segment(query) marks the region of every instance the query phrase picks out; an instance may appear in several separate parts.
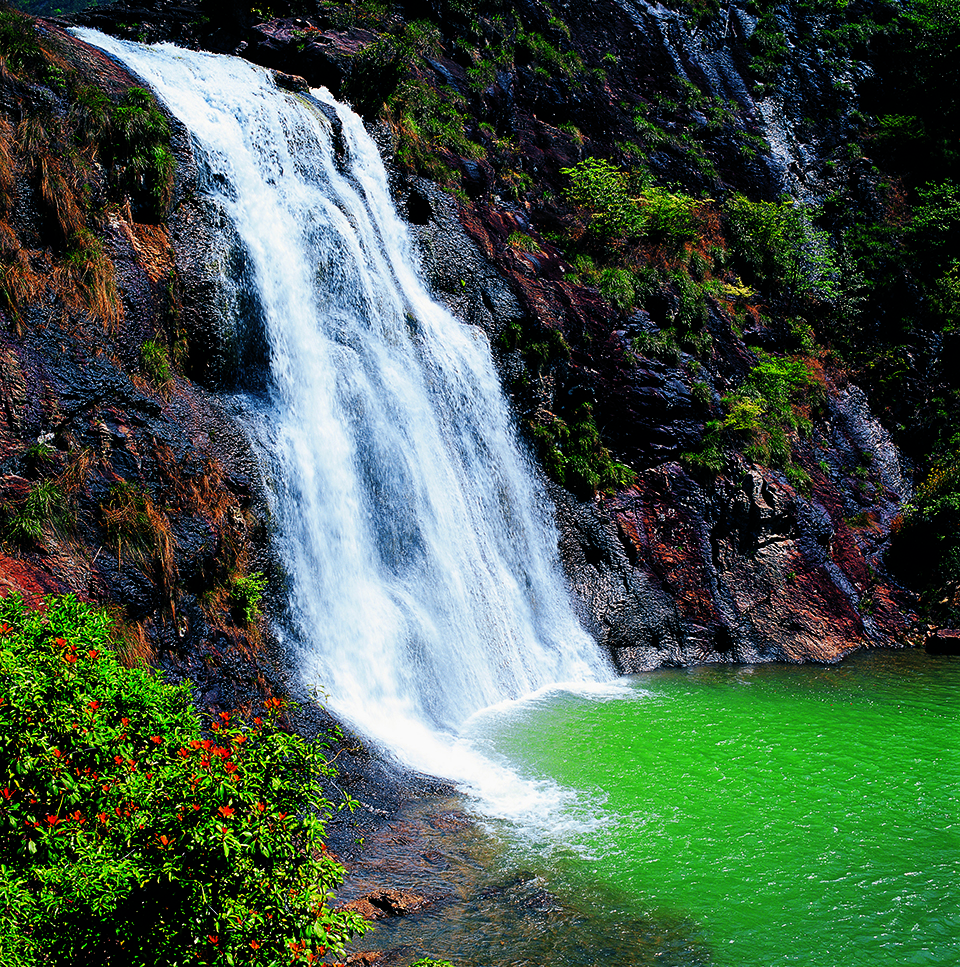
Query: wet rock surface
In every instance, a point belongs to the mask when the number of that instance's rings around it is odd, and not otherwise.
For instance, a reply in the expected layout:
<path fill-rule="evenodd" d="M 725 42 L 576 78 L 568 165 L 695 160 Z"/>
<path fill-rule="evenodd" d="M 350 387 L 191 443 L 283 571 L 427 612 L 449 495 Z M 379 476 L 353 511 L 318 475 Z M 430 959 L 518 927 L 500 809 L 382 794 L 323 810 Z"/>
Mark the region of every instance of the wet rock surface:
<path fill-rule="evenodd" d="M 357 912 L 369 921 L 376 921 L 388 917 L 406 916 L 428 906 L 430 902 L 426 897 L 409 890 L 388 889 L 378 889 L 342 905 L 340 909 Z"/>

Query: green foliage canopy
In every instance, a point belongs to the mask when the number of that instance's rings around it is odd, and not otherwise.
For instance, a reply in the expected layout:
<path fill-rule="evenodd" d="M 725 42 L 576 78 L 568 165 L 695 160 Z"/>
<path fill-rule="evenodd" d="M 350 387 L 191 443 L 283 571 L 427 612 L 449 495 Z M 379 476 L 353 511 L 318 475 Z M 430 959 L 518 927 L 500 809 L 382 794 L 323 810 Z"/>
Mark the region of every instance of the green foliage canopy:
<path fill-rule="evenodd" d="M 320 780 L 331 771 L 319 746 L 278 728 L 279 702 L 271 699 L 267 719 L 244 724 L 224 714 L 204 733 L 187 684 L 167 685 L 153 671 L 123 669 L 111 649 L 108 617 L 69 596 L 48 600 L 46 612 L 28 609 L 15 594 L 0 602 L 0 961 L 7 967 L 48 964 L 121 962 L 131 965 L 266 965 L 313 962 L 367 929 L 359 915 L 331 910 L 331 889 L 342 881 L 343 869 L 324 851 L 324 821 L 333 807 L 322 795 Z"/>

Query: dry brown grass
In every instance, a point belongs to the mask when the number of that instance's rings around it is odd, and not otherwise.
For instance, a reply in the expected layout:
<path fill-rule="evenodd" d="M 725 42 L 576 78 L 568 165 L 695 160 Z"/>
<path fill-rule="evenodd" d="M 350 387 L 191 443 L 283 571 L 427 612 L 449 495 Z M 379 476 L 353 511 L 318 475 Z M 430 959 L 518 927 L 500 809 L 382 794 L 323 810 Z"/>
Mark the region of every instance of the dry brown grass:
<path fill-rule="evenodd" d="M 42 281 L 33 269 L 27 251 L 22 248 L 20 241 L 14 230 L 6 221 L 0 220 L 0 307 L 9 310 L 15 322 L 19 322 L 21 308 L 36 297 L 42 289 Z"/>
<path fill-rule="evenodd" d="M 176 541 L 167 515 L 156 508 L 150 495 L 141 488 L 124 481 L 112 489 L 100 508 L 103 523 L 109 537 L 117 543 L 118 567 L 125 555 L 145 567 L 149 575 L 164 592 L 173 615 L 177 572 L 175 559 Z"/>
<path fill-rule="evenodd" d="M 104 252 L 101 242 L 91 233 L 83 230 L 77 234 L 78 246 L 66 253 L 54 276 L 54 286 L 64 299 L 78 308 L 87 310 L 92 316 L 101 320 L 108 331 L 113 331 L 122 317 L 122 306 L 117 289 L 113 263 Z"/>
<path fill-rule="evenodd" d="M 86 218 L 75 193 L 76 172 L 65 174 L 62 164 L 45 152 L 38 155 L 36 159 L 39 189 L 44 202 L 53 214 L 61 230 L 64 239 L 68 241 L 78 236 L 86 226 Z"/>
<path fill-rule="evenodd" d="M 110 638 L 121 664 L 128 668 L 143 668 L 153 665 L 155 658 L 155 653 L 148 636 L 145 622 L 134 622 L 126 619 L 121 608 L 111 607 L 107 609 L 111 619 L 111 627 Z"/>
<path fill-rule="evenodd" d="M 47 118 L 33 111 L 28 111 L 18 126 L 16 134 L 16 142 L 19 152 L 28 159 L 36 157 L 49 149 L 52 140 L 48 128 Z"/>
<path fill-rule="evenodd" d="M 0 212 L 6 214 L 12 206 L 14 198 L 16 164 L 13 155 L 13 147 L 14 135 L 11 127 L 5 119 L 0 118 Z"/>
<path fill-rule="evenodd" d="M 80 492 L 86 485 L 92 467 L 96 460 L 96 456 L 92 448 L 87 447 L 75 452 L 72 456 L 69 463 L 57 479 L 58 484 L 67 498 L 73 501 Z"/>

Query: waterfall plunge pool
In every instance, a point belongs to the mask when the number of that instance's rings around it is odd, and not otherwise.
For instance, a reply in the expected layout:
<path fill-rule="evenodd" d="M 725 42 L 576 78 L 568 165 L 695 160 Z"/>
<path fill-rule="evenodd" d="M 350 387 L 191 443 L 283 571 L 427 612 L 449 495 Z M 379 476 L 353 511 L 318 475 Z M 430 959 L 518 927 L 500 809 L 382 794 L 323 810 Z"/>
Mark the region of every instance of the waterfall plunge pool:
<path fill-rule="evenodd" d="M 954 966 L 960 934 L 960 660 L 901 651 L 859 653 L 837 666 L 712 666 L 663 671 L 623 680 L 607 694 L 554 691 L 473 718 L 469 736 L 480 749 L 532 782 L 554 782 L 567 796 L 568 823 L 559 822 L 553 834 L 483 817 L 476 826 L 437 824 L 415 850 L 403 838 L 391 848 L 404 855 L 380 857 L 377 881 L 448 898 L 412 918 L 384 921 L 359 946 L 386 950 L 399 945 L 462 965 L 654 965 L 736 967 L 883 967 L 908 964 Z M 404 869 L 391 881 L 391 860 Z"/>

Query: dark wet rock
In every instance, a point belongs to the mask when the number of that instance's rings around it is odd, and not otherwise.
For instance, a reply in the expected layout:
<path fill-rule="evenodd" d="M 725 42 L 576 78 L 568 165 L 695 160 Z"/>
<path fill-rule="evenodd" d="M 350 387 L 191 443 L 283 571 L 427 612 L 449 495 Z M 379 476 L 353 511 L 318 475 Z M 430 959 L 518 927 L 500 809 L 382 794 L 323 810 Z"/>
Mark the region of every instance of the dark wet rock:
<path fill-rule="evenodd" d="M 435 295 L 462 320 L 483 330 L 493 340 L 512 322 L 522 318 L 521 308 L 509 285 L 466 233 L 459 219 L 457 203 L 448 195 L 427 179 L 395 176 L 394 188 L 400 209 L 412 222 L 412 233 L 420 254 L 424 277 Z"/>
<path fill-rule="evenodd" d="M 278 87 L 296 93 L 305 93 L 309 91 L 309 86 L 305 78 L 275 70 L 273 74 L 274 79 Z"/>
<path fill-rule="evenodd" d="M 380 889 L 372 892 L 342 905 L 340 909 L 358 912 L 367 920 L 374 921 L 387 917 L 405 916 L 429 906 L 431 901 L 423 896 L 412 891 L 393 889 Z"/>
<path fill-rule="evenodd" d="M 929 634 L 925 640 L 926 651 L 932 654 L 943 655 L 960 655 L 960 631 L 949 629 L 937 629 Z"/>
<path fill-rule="evenodd" d="M 356 967 L 357 964 L 361 967 L 367 967 L 372 964 L 382 962 L 387 955 L 382 951 L 361 951 L 359 952 L 351 953 L 344 962 L 349 967 Z"/>

